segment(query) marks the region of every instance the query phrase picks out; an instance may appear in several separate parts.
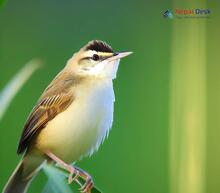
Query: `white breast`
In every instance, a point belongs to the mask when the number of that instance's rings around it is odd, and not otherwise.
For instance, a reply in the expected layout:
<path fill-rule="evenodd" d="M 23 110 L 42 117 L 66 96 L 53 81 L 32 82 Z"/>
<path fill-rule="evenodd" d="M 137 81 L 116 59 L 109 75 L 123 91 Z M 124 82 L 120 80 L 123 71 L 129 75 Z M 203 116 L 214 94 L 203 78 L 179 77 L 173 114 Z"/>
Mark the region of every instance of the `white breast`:
<path fill-rule="evenodd" d="M 93 152 L 97 150 L 104 139 L 108 134 L 110 128 L 111 128 L 113 120 L 114 90 L 113 90 L 112 81 L 106 81 L 95 84 L 90 87 L 86 87 L 80 88 L 77 94 L 73 103 L 69 106 L 67 110 L 60 114 L 55 117 L 52 121 L 48 123 L 47 127 L 40 132 L 38 139 L 37 147 L 50 150 L 59 157 L 65 161 L 70 163 L 75 161 L 84 155 L 92 155 Z"/>

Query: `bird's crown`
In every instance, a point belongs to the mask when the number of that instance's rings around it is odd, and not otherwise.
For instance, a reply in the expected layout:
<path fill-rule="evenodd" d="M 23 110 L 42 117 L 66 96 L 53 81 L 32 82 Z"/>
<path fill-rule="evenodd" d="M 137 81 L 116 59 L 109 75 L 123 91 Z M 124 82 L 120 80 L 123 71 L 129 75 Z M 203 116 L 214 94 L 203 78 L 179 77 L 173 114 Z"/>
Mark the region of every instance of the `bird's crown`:
<path fill-rule="evenodd" d="M 94 41 L 90 41 L 85 47 L 85 50 L 92 50 L 98 52 L 113 53 L 113 49 L 105 42 L 100 40 L 92 40 Z"/>

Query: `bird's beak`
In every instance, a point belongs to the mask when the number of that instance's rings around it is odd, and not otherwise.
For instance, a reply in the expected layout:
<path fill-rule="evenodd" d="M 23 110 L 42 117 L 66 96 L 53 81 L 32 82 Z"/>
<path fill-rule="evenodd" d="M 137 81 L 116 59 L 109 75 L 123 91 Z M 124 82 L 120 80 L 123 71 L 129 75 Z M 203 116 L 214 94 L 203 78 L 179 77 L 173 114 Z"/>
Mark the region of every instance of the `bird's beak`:
<path fill-rule="evenodd" d="M 109 57 L 108 60 L 111 61 L 112 61 L 123 58 L 133 53 L 134 52 L 117 52 L 119 53 L 114 53 L 113 56 Z"/>

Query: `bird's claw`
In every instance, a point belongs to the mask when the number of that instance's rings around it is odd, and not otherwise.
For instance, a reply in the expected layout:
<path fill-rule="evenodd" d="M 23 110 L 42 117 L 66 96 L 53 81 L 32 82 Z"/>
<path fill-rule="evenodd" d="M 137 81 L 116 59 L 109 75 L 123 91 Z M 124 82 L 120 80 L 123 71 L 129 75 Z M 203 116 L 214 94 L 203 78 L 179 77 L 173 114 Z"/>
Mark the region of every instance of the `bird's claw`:
<path fill-rule="evenodd" d="M 93 181 L 91 177 L 89 176 L 88 176 L 86 181 L 85 184 L 78 190 L 82 193 L 91 193 L 91 190 L 94 184 L 93 185 Z"/>
<path fill-rule="evenodd" d="M 79 171 L 78 170 L 72 170 L 69 175 L 69 177 L 68 177 L 68 184 L 71 184 L 73 181 L 76 181 L 80 175 L 79 175 Z M 74 175 L 75 174 L 75 175 Z M 74 175 L 74 176 L 73 175 Z"/>
<path fill-rule="evenodd" d="M 93 181 L 91 177 L 91 176 L 82 170 L 76 167 L 72 167 L 70 171 L 70 173 L 68 179 L 68 184 L 70 184 L 74 181 L 80 185 L 80 187 L 79 191 L 82 193 L 91 193 L 91 188 L 92 190 L 94 183 L 93 185 Z M 80 177 L 86 181 L 84 185 L 82 185 L 78 179 Z"/>

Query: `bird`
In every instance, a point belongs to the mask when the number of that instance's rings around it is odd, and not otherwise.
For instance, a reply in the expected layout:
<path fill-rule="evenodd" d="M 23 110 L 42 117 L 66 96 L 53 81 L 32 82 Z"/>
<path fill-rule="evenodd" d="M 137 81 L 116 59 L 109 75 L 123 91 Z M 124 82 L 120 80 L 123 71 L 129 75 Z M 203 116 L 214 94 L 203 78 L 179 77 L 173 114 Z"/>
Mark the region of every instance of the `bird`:
<path fill-rule="evenodd" d="M 81 185 L 80 192 L 90 193 L 94 184 L 91 176 L 86 172 L 75 166 L 75 162 L 86 156 L 90 156 L 97 151 L 99 147 L 107 136 L 112 126 L 113 120 L 114 104 L 115 98 L 113 86 L 113 81 L 116 77 L 120 59 L 132 54 L 132 52 L 114 52 L 111 46 L 105 42 L 100 40 L 92 40 L 84 46 L 69 59 L 64 67 L 46 88 L 29 115 L 24 126 L 17 149 L 17 155 L 23 154 L 21 160 L 7 182 L 3 189 L 3 193 L 26 193 L 32 180 L 37 174 L 45 162 L 48 164 L 52 163 L 68 172 L 68 183 L 77 182 Z M 85 179 L 85 184 L 80 184 L 78 178 Z"/>

